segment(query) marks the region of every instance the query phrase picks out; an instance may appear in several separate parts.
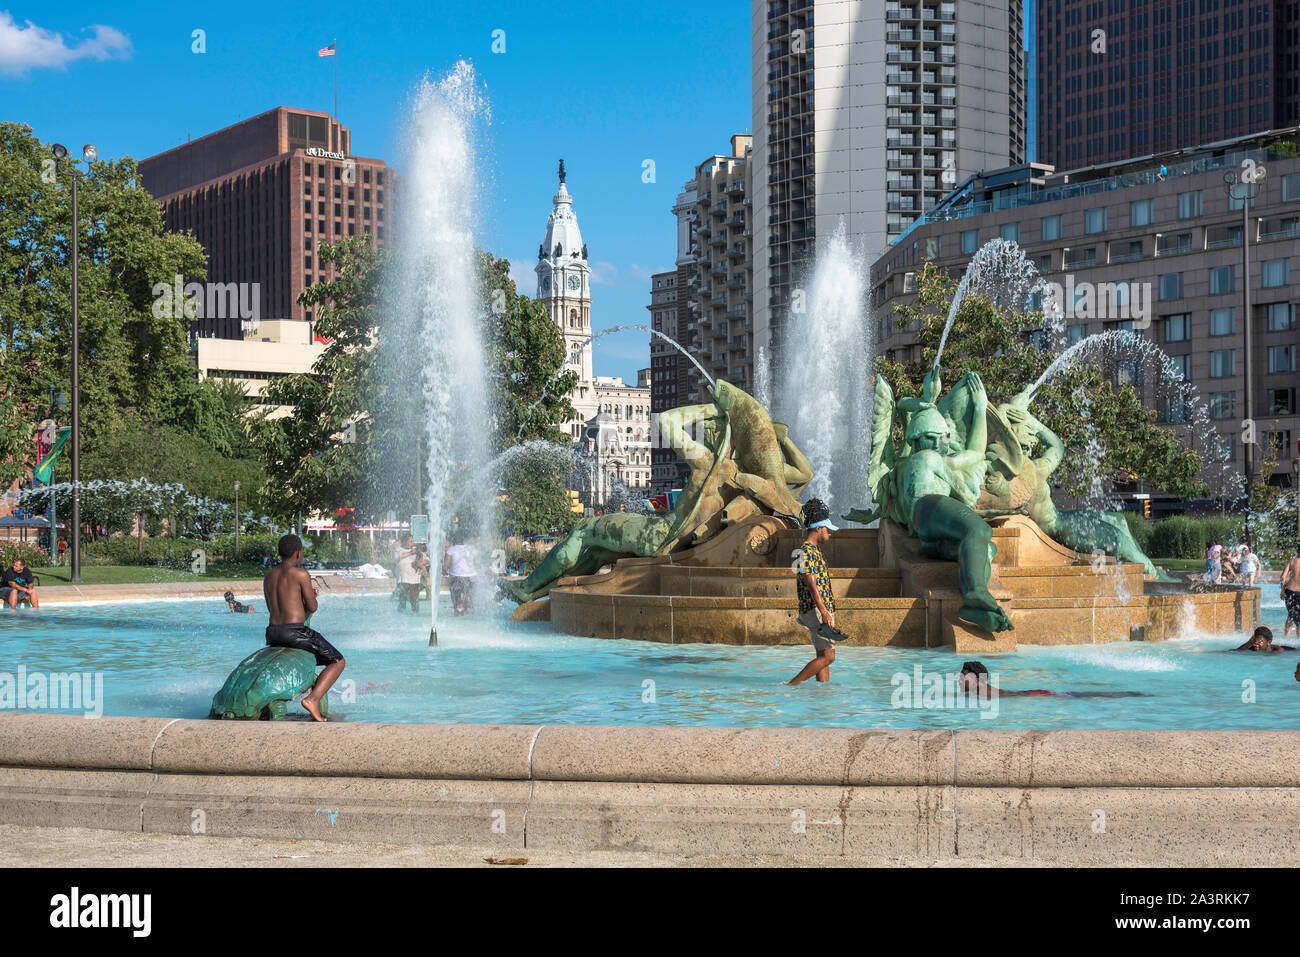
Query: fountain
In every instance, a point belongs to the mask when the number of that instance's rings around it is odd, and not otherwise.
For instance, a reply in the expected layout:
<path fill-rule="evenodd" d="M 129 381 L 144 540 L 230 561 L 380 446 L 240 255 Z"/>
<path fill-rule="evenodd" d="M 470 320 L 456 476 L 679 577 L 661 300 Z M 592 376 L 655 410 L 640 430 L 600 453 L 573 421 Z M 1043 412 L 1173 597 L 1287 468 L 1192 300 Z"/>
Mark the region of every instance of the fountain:
<path fill-rule="evenodd" d="M 854 269 L 841 235 L 818 264 L 804 338 L 817 346 L 803 351 L 812 359 L 788 358 L 777 391 L 788 394 L 790 431 L 768 419 L 758 402 L 721 380 L 713 394 L 746 399 L 675 410 L 687 418 L 712 420 L 714 440 L 684 454 L 696 471 L 670 516 L 616 516 L 615 522 L 580 525 L 524 584 L 515 587 L 516 619 L 549 620 L 556 631 L 575 635 L 660 641 L 741 644 L 804 643 L 805 633 L 794 624 L 794 580 L 787 557 L 802 535 L 773 488 L 795 496 L 810 488 L 831 494 L 864 480 L 877 507 L 871 514 L 856 509 L 847 518 L 880 527 L 840 530 L 823 546 L 837 600 L 837 625 L 866 645 L 949 646 L 958 652 L 1014 649 L 1019 644 L 1065 644 L 1174 638 L 1192 626 L 1206 634 L 1234 633 L 1259 620 L 1259 589 L 1190 591 L 1176 586 L 1143 555 L 1121 516 L 1100 509 L 1056 510 L 1048 478 L 1066 457 L 1065 445 L 1029 412 L 1035 391 L 1087 349 L 1116 344 L 1123 338 L 1112 332 L 1071 348 L 1012 400 L 993 404 L 972 372 L 940 399 L 939 360 L 963 296 L 976 293 L 1023 309 L 1044 286 L 1015 244 L 995 240 L 977 253 L 961 282 L 946 320 L 936 361 L 918 396 L 896 399 L 882 377 L 876 377 L 870 441 L 861 432 L 865 402 L 852 398 L 856 382 L 844 375 L 845 393 L 825 390 L 854 434 L 826 439 L 821 415 L 808 419 L 793 398 L 799 381 L 835 381 L 818 370 L 855 331 L 861 342 L 860 296 L 841 294 L 854 288 Z M 1062 338 L 1062 312 L 1048 304 L 1046 323 L 1054 341 Z M 867 448 L 871 451 L 867 470 L 839 467 Z M 779 460 L 753 454 L 774 441 L 782 448 Z M 817 474 L 817 458 L 849 479 Z M 809 443 L 806 458 L 795 442 Z"/>
<path fill-rule="evenodd" d="M 833 509 L 840 503 L 865 501 L 867 451 L 861 440 L 860 423 L 871 420 L 871 396 L 868 387 L 872 335 L 866 309 L 867 286 L 859 256 L 850 248 L 843 220 L 820 252 L 810 276 L 802 309 L 792 308 L 778 375 L 774 383 L 774 408 L 802 443 L 815 474 L 808 493 L 825 501 Z"/>
<path fill-rule="evenodd" d="M 439 82 L 421 81 L 412 97 L 403 152 L 406 170 L 400 198 L 401 241 L 395 247 L 394 281 L 386 293 L 386 309 L 396 317 L 396 329 L 409 330 L 422 359 L 423 424 L 428 483 L 426 494 L 430 533 L 432 595 L 438 595 L 442 561 L 442 535 L 451 511 L 451 490 L 458 487 L 463 498 L 456 506 L 463 513 L 470 504 L 478 522 L 491 526 L 491 485 L 458 484 L 456 477 L 479 472 L 490 458 L 488 444 L 489 399 L 474 282 L 477 185 L 475 137 L 488 112 L 472 67 L 463 61 Z M 431 603 L 430 644 L 436 644 L 438 600 Z M 494 529 L 480 524 L 479 530 L 488 541 L 495 539 Z"/>

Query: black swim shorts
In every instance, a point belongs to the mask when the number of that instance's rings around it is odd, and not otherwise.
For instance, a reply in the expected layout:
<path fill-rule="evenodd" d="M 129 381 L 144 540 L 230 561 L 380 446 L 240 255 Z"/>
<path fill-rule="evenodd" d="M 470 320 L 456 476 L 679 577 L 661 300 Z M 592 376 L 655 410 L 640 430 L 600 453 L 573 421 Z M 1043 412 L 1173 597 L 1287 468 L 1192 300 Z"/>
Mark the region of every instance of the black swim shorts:
<path fill-rule="evenodd" d="M 1300 591 L 1288 589 L 1284 591 L 1284 599 L 1287 612 L 1287 617 L 1289 621 L 1300 627 Z"/>
<path fill-rule="evenodd" d="M 308 651 L 315 655 L 316 665 L 329 665 L 343 660 L 341 653 L 319 633 L 302 623 L 267 626 L 265 634 L 267 645 Z"/>

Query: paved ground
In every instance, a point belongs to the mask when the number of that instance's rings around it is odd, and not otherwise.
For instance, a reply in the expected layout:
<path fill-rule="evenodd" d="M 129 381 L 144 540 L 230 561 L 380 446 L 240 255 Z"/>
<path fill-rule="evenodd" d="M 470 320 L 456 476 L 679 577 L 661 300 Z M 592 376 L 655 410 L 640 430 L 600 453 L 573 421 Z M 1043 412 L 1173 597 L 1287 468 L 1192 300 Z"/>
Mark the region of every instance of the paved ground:
<path fill-rule="evenodd" d="M 484 858 L 527 860 L 526 867 L 566 867 L 909 866 L 1023 866 L 1025 861 L 1009 859 L 967 860 L 942 864 L 905 859 L 796 858 L 769 856 L 731 857 L 686 857 L 655 853 L 598 851 L 566 853 L 479 848 L 308 841 L 295 841 L 150 834 L 79 828 L 52 828 L 0 825 L 0 858 L 7 867 L 211 867 L 237 866 L 278 867 L 507 867 L 520 865 L 491 865 Z"/>

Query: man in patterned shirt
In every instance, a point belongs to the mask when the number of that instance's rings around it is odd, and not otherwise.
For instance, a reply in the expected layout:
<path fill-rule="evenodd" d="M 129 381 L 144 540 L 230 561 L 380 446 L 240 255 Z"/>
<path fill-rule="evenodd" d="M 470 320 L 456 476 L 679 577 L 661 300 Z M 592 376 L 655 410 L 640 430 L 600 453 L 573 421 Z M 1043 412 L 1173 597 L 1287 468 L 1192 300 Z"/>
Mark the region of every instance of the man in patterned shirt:
<path fill-rule="evenodd" d="M 819 547 L 838 528 L 831 523 L 829 509 L 821 500 L 813 498 L 803 506 L 803 516 L 807 532 L 805 540 L 792 554 L 792 566 L 795 571 L 799 606 L 798 622 L 807 628 L 817 655 L 788 683 L 793 685 L 803 682 L 815 674 L 819 682 L 829 681 L 829 666 L 835 659 L 834 618 L 835 605 L 826 564 Z"/>

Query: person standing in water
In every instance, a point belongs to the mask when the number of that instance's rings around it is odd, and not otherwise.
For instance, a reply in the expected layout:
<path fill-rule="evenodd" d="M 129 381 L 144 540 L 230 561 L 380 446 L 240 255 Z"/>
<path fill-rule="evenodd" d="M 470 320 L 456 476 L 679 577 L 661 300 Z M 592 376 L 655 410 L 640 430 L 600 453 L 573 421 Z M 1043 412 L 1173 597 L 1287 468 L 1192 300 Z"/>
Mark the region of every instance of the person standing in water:
<path fill-rule="evenodd" d="M 807 533 L 804 541 L 792 554 L 798 599 L 798 623 L 808 630 L 816 655 L 788 684 L 796 685 L 815 675 L 820 683 L 829 681 L 829 668 L 835 658 L 835 604 L 826 563 L 819 548 L 837 528 L 830 521 L 829 509 L 821 500 L 813 498 L 803 506 L 803 515 Z"/>
<path fill-rule="evenodd" d="M 301 567 L 303 544 L 298 536 L 288 533 L 279 540 L 277 549 L 282 561 L 267 573 L 264 582 L 264 593 L 269 613 L 269 622 L 265 635 L 267 645 L 307 651 L 313 654 L 317 665 L 325 667 L 301 703 L 315 721 L 325 721 L 319 710 L 319 702 L 342 673 L 346 662 L 341 653 L 320 634 L 307 626 L 306 621 L 317 609 L 317 590 L 308 572 Z"/>
<path fill-rule="evenodd" d="M 1286 622 L 1284 628 L 1284 638 L 1289 637 L 1293 630 L 1300 636 L 1300 546 L 1297 546 L 1296 554 L 1288 562 L 1281 579 L 1281 597 L 1284 603 L 1286 614 Z"/>

